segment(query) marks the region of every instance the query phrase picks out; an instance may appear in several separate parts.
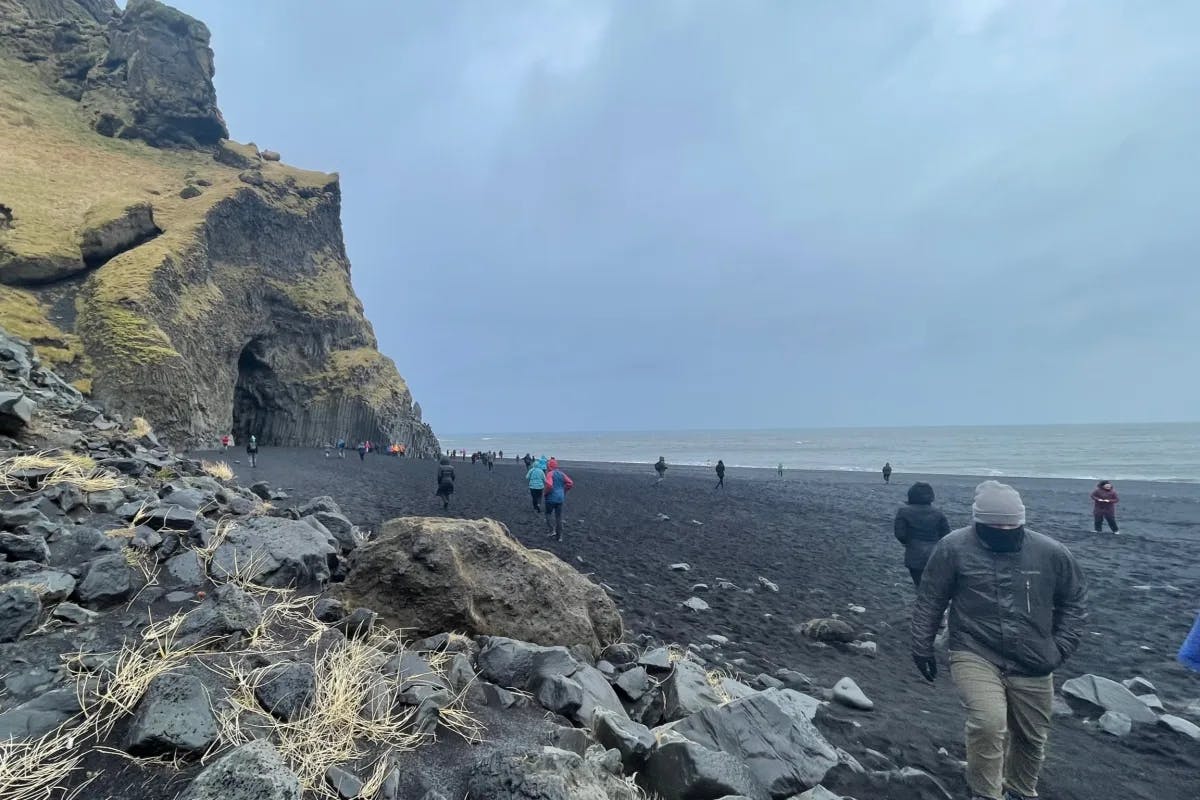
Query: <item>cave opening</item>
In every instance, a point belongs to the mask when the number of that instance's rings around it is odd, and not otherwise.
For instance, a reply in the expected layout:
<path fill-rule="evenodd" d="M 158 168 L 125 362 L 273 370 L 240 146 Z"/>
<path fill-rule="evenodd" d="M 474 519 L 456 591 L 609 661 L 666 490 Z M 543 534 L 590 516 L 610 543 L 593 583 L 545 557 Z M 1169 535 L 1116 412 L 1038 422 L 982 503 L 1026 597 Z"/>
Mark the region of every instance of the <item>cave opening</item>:
<path fill-rule="evenodd" d="M 279 417 L 286 415 L 281 382 L 267 360 L 266 343 L 261 339 L 255 339 L 248 343 L 239 355 L 237 378 L 234 391 L 232 415 L 232 433 L 237 443 L 244 444 L 253 434 L 261 445 L 280 444 L 276 440 L 278 431 L 287 426 L 281 426 Z"/>

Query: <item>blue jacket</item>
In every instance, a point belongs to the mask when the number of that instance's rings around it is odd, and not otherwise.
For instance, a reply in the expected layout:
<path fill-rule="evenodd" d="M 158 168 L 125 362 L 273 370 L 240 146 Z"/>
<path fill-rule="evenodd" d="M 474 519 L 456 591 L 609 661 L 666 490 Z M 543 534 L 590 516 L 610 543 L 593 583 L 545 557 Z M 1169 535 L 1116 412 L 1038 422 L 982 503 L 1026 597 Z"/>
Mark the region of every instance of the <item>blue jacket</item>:
<path fill-rule="evenodd" d="M 527 473 L 528 488 L 533 489 L 543 489 L 545 482 L 545 471 L 547 464 L 546 459 L 540 459 L 534 463 Z"/>
<path fill-rule="evenodd" d="M 1178 659 L 1182 664 L 1195 671 L 1200 672 L 1200 616 L 1198 616 L 1194 625 L 1189 635 L 1183 644 L 1178 655 Z"/>
<path fill-rule="evenodd" d="M 547 466 L 550 468 L 546 475 L 544 487 L 544 495 L 546 503 L 553 504 L 560 504 L 565 502 L 565 494 L 573 487 L 573 482 L 569 476 L 557 467 L 557 462 L 552 462 Z"/>

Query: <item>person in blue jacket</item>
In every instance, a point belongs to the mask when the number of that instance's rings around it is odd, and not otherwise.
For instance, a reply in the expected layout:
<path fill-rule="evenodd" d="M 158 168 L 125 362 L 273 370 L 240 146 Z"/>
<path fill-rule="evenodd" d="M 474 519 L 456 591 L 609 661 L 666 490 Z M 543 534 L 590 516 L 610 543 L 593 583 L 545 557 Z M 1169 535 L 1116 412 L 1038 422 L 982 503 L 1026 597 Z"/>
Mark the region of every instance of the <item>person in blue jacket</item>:
<path fill-rule="evenodd" d="M 567 474 L 558 468 L 557 460 L 551 458 L 548 463 L 544 486 L 545 512 L 545 518 L 548 531 L 548 535 L 562 542 L 562 516 L 566 493 L 573 488 L 573 481 Z M 555 515 L 555 524 L 551 526 L 551 515 Z"/>
<path fill-rule="evenodd" d="M 544 456 L 533 462 L 526 475 L 527 483 L 531 496 L 533 511 L 541 513 L 541 501 L 544 494 L 547 462 Z"/>

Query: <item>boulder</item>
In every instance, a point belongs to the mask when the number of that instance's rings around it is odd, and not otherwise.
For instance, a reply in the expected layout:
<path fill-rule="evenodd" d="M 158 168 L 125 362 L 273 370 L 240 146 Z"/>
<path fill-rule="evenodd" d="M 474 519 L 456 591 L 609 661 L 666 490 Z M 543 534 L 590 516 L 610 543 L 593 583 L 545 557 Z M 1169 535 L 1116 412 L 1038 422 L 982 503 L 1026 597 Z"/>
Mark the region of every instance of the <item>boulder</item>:
<path fill-rule="evenodd" d="M 57 728 L 81 712 L 81 707 L 76 689 L 72 687 L 51 690 L 21 705 L 0 713 L 0 740 L 14 739 L 36 739 Z"/>
<path fill-rule="evenodd" d="M 631 702 L 635 702 L 641 699 L 650 689 L 650 683 L 648 674 L 645 668 L 639 666 L 621 673 L 615 680 L 614 685 L 618 692 Z"/>
<path fill-rule="evenodd" d="M 636 776 L 638 785 L 662 800 L 692 800 L 718 798 L 729 795 L 743 796 L 752 800 L 771 800 L 771 795 L 757 780 L 742 760 L 733 755 L 708 748 L 668 732 L 651 751 L 643 768 Z"/>
<path fill-rule="evenodd" d="M 247 633 L 253 630 L 262 622 L 262 610 L 258 603 L 240 588 L 231 583 L 219 587 L 205 598 L 201 604 L 187 613 L 178 630 L 181 641 L 195 642 L 221 638 L 226 636 Z"/>
<path fill-rule="evenodd" d="M 387 625 L 426 635 L 451 630 L 494 636 L 505 636 L 542 645 L 582 645 L 595 655 L 622 636 L 622 624 L 614 603 L 603 590 L 550 553 L 528 549 L 510 537 L 505 527 L 491 520 L 473 521 L 432 518 L 402 518 L 385 523 L 378 537 L 355 551 L 346 581 L 337 592 L 353 605 L 374 608 Z"/>
<path fill-rule="evenodd" d="M 624 709 L 608 681 L 596 668 L 579 662 L 564 647 L 543 647 L 500 637 L 489 637 L 478 658 L 480 671 L 485 679 L 505 687 L 533 692 L 543 706 L 589 728 L 597 708 L 604 708 L 620 716 L 626 716 Z"/>
<path fill-rule="evenodd" d="M 250 742 L 228 753 L 203 770 L 178 799 L 180 800 L 300 800 L 301 794 L 298 780 L 269 741 L 264 739 Z"/>
<path fill-rule="evenodd" d="M 191 550 L 185 550 L 169 558 L 165 564 L 166 571 L 176 585 L 197 586 L 204 582 L 205 576 L 203 565 L 197 553 Z"/>
<path fill-rule="evenodd" d="M 593 731 L 598 742 L 605 748 L 617 750 L 621 755 L 622 763 L 626 774 L 633 774 L 640 768 L 656 742 L 655 737 L 646 726 L 631 720 L 626 715 L 618 715 L 602 708 L 596 710 L 593 716 Z"/>
<path fill-rule="evenodd" d="M 839 763 L 839 754 L 807 718 L 787 713 L 771 698 L 763 694 L 756 694 L 698 713 L 672 726 L 672 732 L 710 750 L 716 750 L 736 757 L 773 797 L 783 797 L 803 791 L 822 781 L 828 771 Z"/>
<path fill-rule="evenodd" d="M 700 598 L 693 596 L 684 601 L 681 605 L 693 611 L 698 612 L 709 610 L 710 606 L 707 602 Z"/>
<path fill-rule="evenodd" d="M 301 718 L 312 698 L 316 685 L 316 673 L 314 667 L 307 663 L 289 662 L 266 668 L 259 676 L 254 689 L 255 697 L 265 710 L 282 721 L 291 722 Z"/>
<path fill-rule="evenodd" d="M 832 690 L 833 700 L 847 707 L 869 711 L 874 709 L 874 703 L 865 694 L 853 679 L 844 676 L 834 686 Z"/>
<path fill-rule="evenodd" d="M 54 618 L 77 625 L 87 624 L 97 619 L 100 615 L 96 612 L 90 611 L 70 602 L 63 602 L 55 606 L 51 613 Z"/>
<path fill-rule="evenodd" d="M 684 658 L 675 663 L 674 670 L 661 685 L 664 699 L 665 718 L 668 722 L 679 720 L 721 704 L 723 700 L 709 682 L 707 673 L 703 667 Z"/>
<path fill-rule="evenodd" d="M 83 579 L 76 589 L 76 596 L 83 604 L 106 605 L 122 602 L 130 596 L 133 590 L 130 569 L 123 554 L 115 553 L 95 559 L 91 562 Z"/>
<path fill-rule="evenodd" d="M 349 552 L 357 548 L 359 542 L 357 529 L 347 517 L 337 512 L 319 510 L 308 516 L 318 522 L 335 537 L 342 551 Z"/>
<path fill-rule="evenodd" d="M 14 642 L 36 626 L 41 612 L 41 603 L 36 593 L 29 587 L 11 584 L 0 591 L 0 643 Z"/>
<path fill-rule="evenodd" d="M 1106 711 L 1100 718 L 1098 722 L 1100 728 L 1104 731 L 1114 736 L 1121 737 L 1128 735 L 1132 729 L 1132 721 L 1130 717 L 1122 712 L 1114 711 Z"/>
<path fill-rule="evenodd" d="M 7 555 L 9 561 L 37 561 L 37 563 L 43 564 L 50 560 L 50 549 L 44 539 L 40 536 L 17 534 L 0 534 L 0 554 Z"/>
<path fill-rule="evenodd" d="M 215 550 L 210 568 L 211 573 L 218 577 L 224 574 L 239 574 L 261 585 L 280 588 L 327 582 L 330 576 L 330 561 L 337 553 L 336 545 L 309 525 L 299 521 L 270 517 L 255 517 L 235 524 Z"/>
<path fill-rule="evenodd" d="M 340 767 L 332 766 L 326 772 L 325 778 L 328 785 L 344 800 L 351 800 L 359 797 L 364 787 L 364 782 L 354 774 Z"/>
<path fill-rule="evenodd" d="M 1159 717 L 1159 725 L 1167 728 L 1175 732 L 1189 737 L 1195 740 L 1200 740 L 1200 727 L 1193 723 L 1180 717 L 1169 714 L 1164 714 Z"/>
<path fill-rule="evenodd" d="M 816 641 L 828 643 L 833 642 L 849 643 L 855 640 L 855 632 L 853 626 L 843 620 L 832 618 L 820 618 L 811 620 L 801 625 L 799 630 L 801 634 Z"/>
<path fill-rule="evenodd" d="M 1132 722 L 1151 724 L 1157 722 L 1157 715 L 1152 711 L 1128 689 L 1112 680 L 1091 674 L 1086 675 L 1063 682 L 1061 692 L 1068 703 L 1077 704 L 1091 710 L 1120 712 L 1128 716 Z"/>
<path fill-rule="evenodd" d="M 674 660 L 671 653 L 670 649 L 666 647 L 658 647 L 646 652 L 639 658 L 637 662 L 640 666 L 653 670 L 666 671 L 672 669 Z"/>
<path fill-rule="evenodd" d="M 495 751 L 477 760 L 468 783 L 468 797 L 476 800 L 636 800 L 634 790 L 622 779 L 610 771 L 599 748 L 590 748 L 586 756 L 551 747 L 545 747 L 538 753 Z"/>
<path fill-rule="evenodd" d="M 128 733 L 127 750 L 136 755 L 153 755 L 196 752 L 206 749 L 217 738 L 218 728 L 205 687 L 196 677 L 184 674 L 167 673 L 156 677 L 150 684 L 136 711 Z"/>
<path fill-rule="evenodd" d="M 42 603 L 49 603 L 60 602 L 71 596 L 76 586 L 76 581 L 70 574 L 54 569 L 45 568 L 26 573 L 0 587 L 0 591 L 12 585 L 19 585 L 27 588 L 37 594 Z"/>
<path fill-rule="evenodd" d="M 15 435 L 21 432 L 32 420 L 36 406 L 34 402 L 20 392 L 0 391 L 0 434 Z"/>

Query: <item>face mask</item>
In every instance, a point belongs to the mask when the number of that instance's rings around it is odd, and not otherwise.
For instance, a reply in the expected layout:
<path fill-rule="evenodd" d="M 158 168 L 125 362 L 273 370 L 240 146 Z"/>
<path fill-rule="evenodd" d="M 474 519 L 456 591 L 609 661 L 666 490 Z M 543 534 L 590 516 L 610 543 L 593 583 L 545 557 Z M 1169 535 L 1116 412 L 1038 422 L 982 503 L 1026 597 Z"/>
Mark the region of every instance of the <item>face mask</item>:
<path fill-rule="evenodd" d="M 1020 550 L 1023 542 L 1024 534 L 1024 526 L 1013 529 L 1003 529 L 979 523 L 975 523 L 975 528 L 977 535 L 987 548 L 995 552 L 1015 552 Z"/>

